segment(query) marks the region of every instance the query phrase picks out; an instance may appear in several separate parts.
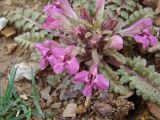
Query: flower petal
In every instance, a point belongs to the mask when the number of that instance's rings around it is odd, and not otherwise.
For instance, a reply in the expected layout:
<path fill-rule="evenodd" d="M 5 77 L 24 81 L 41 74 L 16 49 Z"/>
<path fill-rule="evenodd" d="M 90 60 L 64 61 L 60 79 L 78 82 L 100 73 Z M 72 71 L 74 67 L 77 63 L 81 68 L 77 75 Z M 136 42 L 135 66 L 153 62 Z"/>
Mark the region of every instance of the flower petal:
<path fill-rule="evenodd" d="M 90 97 L 92 94 L 92 86 L 90 85 L 86 85 L 83 91 L 84 96 Z"/>
<path fill-rule="evenodd" d="M 46 29 L 50 31 L 54 29 L 62 29 L 63 27 L 64 21 L 60 19 L 53 19 L 51 15 L 48 15 L 47 19 L 46 20 L 42 25 L 42 28 Z"/>
<path fill-rule="evenodd" d="M 46 54 L 49 50 L 50 49 L 46 47 L 42 44 L 44 43 L 37 43 L 35 46 L 41 54 L 43 56 L 47 55 Z"/>
<path fill-rule="evenodd" d="M 142 33 L 140 32 L 147 29 L 151 29 L 153 25 L 153 22 L 151 18 L 144 18 L 140 19 L 140 20 L 136 22 L 128 28 L 124 29 L 120 31 L 121 35 L 125 36 L 129 36 L 134 37 L 132 36 Z M 146 31 L 150 31 L 152 30 L 148 30 Z"/>
<path fill-rule="evenodd" d="M 61 58 L 62 60 L 65 55 L 65 48 L 59 47 L 55 48 L 52 50 L 52 51 L 55 56 Z"/>
<path fill-rule="evenodd" d="M 96 79 L 96 83 L 95 84 L 98 89 L 105 90 L 109 88 L 109 81 L 101 74 L 99 74 L 95 77 L 98 77 Z"/>
<path fill-rule="evenodd" d="M 97 0 L 96 3 L 96 18 L 98 19 L 102 19 L 103 18 L 104 10 L 105 0 Z"/>
<path fill-rule="evenodd" d="M 64 70 L 64 65 L 61 63 L 56 63 L 58 64 L 54 65 L 54 72 L 58 74 L 63 72 Z"/>
<path fill-rule="evenodd" d="M 74 81 L 79 82 L 83 82 L 81 83 L 85 82 L 88 82 L 88 80 L 87 80 L 89 72 L 84 70 L 80 72 L 75 75 L 74 80 Z"/>
<path fill-rule="evenodd" d="M 146 49 L 149 45 L 149 40 L 145 37 L 139 36 L 141 35 L 138 35 L 134 36 L 135 41 L 142 44 L 143 45 L 143 49 Z"/>
<path fill-rule="evenodd" d="M 75 45 L 70 45 L 66 47 L 65 50 L 65 54 L 71 54 L 72 51 L 75 47 Z"/>
<path fill-rule="evenodd" d="M 39 65 L 41 70 L 44 70 L 49 64 L 48 60 L 46 58 L 42 58 Z"/>
<path fill-rule="evenodd" d="M 69 61 L 69 63 L 65 65 L 65 67 L 67 71 L 67 73 L 71 74 L 72 75 L 77 73 L 79 69 L 79 63 L 76 57 L 73 57 L 71 61 Z"/>
<path fill-rule="evenodd" d="M 122 37 L 118 36 L 119 35 L 115 35 L 111 37 L 111 43 L 110 47 L 113 48 L 117 49 L 118 50 L 122 49 L 123 47 L 123 41 Z"/>
<path fill-rule="evenodd" d="M 48 47 L 51 51 L 53 48 L 60 47 L 62 46 L 57 42 L 53 40 L 46 40 L 44 43 L 46 47 Z"/>
<path fill-rule="evenodd" d="M 74 17 L 74 19 L 78 19 L 77 15 L 75 13 L 71 7 L 68 1 L 69 0 L 58 0 L 60 4 L 60 6 L 63 10 L 66 15 L 73 19 Z"/>
<path fill-rule="evenodd" d="M 158 44 L 158 40 L 155 36 L 151 35 L 149 36 L 150 40 L 150 45 L 153 46 L 157 45 Z"/>
<path fill-rule="evenodd" d="M 53 55 L 47 58 L 49 62 L 49 63 L 54 70 L 54 67 L 55 65 L 60 63 L 58 59 L 54 56 Z"/>

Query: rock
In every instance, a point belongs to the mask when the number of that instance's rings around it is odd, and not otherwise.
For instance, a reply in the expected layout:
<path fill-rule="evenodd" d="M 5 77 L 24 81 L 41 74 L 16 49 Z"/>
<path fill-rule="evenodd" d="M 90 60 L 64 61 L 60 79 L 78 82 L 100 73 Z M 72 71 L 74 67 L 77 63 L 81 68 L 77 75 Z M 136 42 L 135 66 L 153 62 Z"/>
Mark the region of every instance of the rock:
<path fill-rule="evenodd" d="M 16 49 L 17 45 L 17 43 L 9 43 L 11 44 L 7 44 L 7 46 L 6 46 L 9 54 L 10 54 Z"/>
<path fill-rule="evenodd" d="M 77 104 L 71 103 L 72 104 L 68 104 L 65 109 L 63 113 L 63 117 L 76 117 L 76 114 Z"/>
<path fill-rule="evenodd" d="M 0 20 L 0 31 L 4 28 L 5 28 L 8 22 L 8 21 L 5 17 L 1 17 Z"/>
<path fill-rule="evenodd" d="M 52 101 L 52 97 L 49 97 L 47 100 L 47 104 L 46 102 L 47 106 L 48 107 L 51 105 Z"/>
<path fill-rule="evenodd" d="M 51 97 L 49 93 L 51 89 L 51 86 L 49 86 L 47 87 L 41 91 L 40 92 L 40 93 L 43 99 L 44 98 L 46 100 L 47 100 Z"/>
<path fill-rule="evenodd" d="M 87 112 L 86 108 L 82 105 L 79 105 L 76 110 L 76 113 L 79 114 L 83 114 Z"/>
<path fill-rule="evenodd" d="M 20 94 L 20 98 L 22 98 L 24 100 L 28 100 L 28 96 L 26 94 L 22 94 L 21 96 Z"/>
<path fill-rule="evenodd" d="M 94 105 L 93 109 L 94 111 L 95 112 L 101 115 L 106 117 L 111 115 L 115 110 L 110 104 L 103 103 L 99 102 L 96 102 Z"/>
<path fill-rule="evenodd" d="M 57 102 L 57 103 L 52 104 L 51 108 L 54 109 L 59 109 L 61 107 L 62 103 L 61 102 Z"/>
<path fill-rule="evenodd" d="M 23 63 L 19 63 L 14 66 L 14 68 L 17 68 L 16 76 L 15 77 L 15 81 L 18 81 L 24 78 L 28 79 L 29 80 L 33 79 L 32 78 L 32 76 L 31 67 L 33 71 L 33 75 L 36 75 L 34 74 L 38 73 L 39 69 L 39 67 L 38 63 L 34 62 L 28 62 L 30 63 L 21 62 Z"/>
<path fill-rule="evenodd" d="M 1 34 L 8 38 L 9 37 L 14 36 L 16 34 L 16 30 L 12 27 L 6 27 L 2 32 L 1 30 Z"/>

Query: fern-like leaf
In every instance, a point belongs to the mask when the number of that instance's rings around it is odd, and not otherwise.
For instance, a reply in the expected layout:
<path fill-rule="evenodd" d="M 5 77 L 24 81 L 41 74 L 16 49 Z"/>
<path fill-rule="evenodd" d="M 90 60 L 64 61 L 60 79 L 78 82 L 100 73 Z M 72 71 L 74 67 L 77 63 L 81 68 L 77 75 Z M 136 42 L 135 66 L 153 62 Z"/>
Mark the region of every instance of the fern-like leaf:
<path fill-rule="evenodd" d="M 151 66 L 146 67 L 146 60 L 139 57 L 137 57 L 132 60 L 128 58 L 125 66 L 121 66 L 121 69 L 117 71 L 121 77 L 120 81 L 123 85 L 124 84 L 128 83 L 130 88 L 136 90 L 136 94 L 143 97 L 144 100 L 148 100 L 155 103 L 160 104 L 160 74 L 156 72 L 154 66 L 150 65 Z"/>
<path fill-rule="evenodd" d="M 142 18 L 153 18 L 154 16 L 154 11 L 150 8 L 143 8 L 145 9 L 141 9 L 134 12 L 130 15 L 128 21 L 127 19 L 126 25 L 128 26 L 132 24 Z"/>
<path fill-rule="evenodd" d="M 31 9 L 19 8 L 15 9 L 17 10 L 9 11 L 2 11 L 0 14 L 0 16 L 4 16 L 9 19 L 10 24 L 14 24 L 17 29 L 22 29 L 24 31 L 33 30 L 31 31 L 36 31 L 41 29 L 40 24 L 41 24 L 45 21 L 45 17 L 42 13 L 34 11 L 32 11 Z"/>
<path fill-rule="evenodd" d="M 106 65 L 101 65 L 100 70 L 103 75 L 110 81 L 110 88 L 113 92 L 118 93 L 122 95 L 125 95 L 126 91 L 123 85 L 121 83 L 120 85 L 119 78 L 117 75 L 117 73 L 112 70 L 113 69 L 108 66 L 109 65 L 104 64 Z"/>
<path fill-rule="evenodd" d="M 130 14 L 133 12 L 134 12 L 135 9 L 139 9 L 137 7 L 137 0 L 111 0 L 106 2 L 106 8 L 105 6 L 106 10 L 106 13 L 110 15 L 108 16 L 111 16 L 120 15 L 118 16 L 124 20 L 127 20 L 128 19 Z"/>
<path fill-rule="evenodd" d="M 14 40 L 22 46 L 26 47 L 24 48 L 34 49 L 35 43 L 44 41 L 46 37 L 47 38 L 52 38 L 53 36 L 47 33 L 49 32 L 45 31 L 41 31 L 39 32 L 27 32 L 20 35 L 16 37 L 15 38 Z"/>

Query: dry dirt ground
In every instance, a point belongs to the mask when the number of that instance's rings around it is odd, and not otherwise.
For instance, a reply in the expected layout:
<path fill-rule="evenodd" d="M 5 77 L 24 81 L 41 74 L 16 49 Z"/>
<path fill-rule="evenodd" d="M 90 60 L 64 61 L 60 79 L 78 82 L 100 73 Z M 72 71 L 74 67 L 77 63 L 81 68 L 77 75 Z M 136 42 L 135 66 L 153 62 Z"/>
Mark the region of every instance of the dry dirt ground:
<path fill-rule="evenodd" d="M 85 97 L 80 93 L 76 93 L 75 97 L 64 94 L 65 98 L 67 95 L 68 99 L 64 99 L 60 100 L 60 95 L 63 90 L 61 89 L 57 91 L 55 95 L 52 94 L 55 93 L 55 88 L 51 88 L 51 93 L 52 95 L 49 100 L 45 100 L 41 96 L 39 100 L 40 101 L 43 112 L 51 111 L 55 111 L 57 114 L 51 119 L 47 119 L 50 120 L 56 120 L 65 119 L 61 117 L 64 110 L 69 103 L 74 103 L 78 105 L 78 106 L 82 106 L 81 112 L 83 111 L 84 113 L 78 113 L 76 117 L 77 118 L 72 118 L 72 120 L 118 120 L 150 120 L 151 116 L 145 104 L 140 97 L 135 99 L 135 95 L 131 98 L 128 99 L 132 101 L 132 102 L 130 102 L 114 94 L 110 93 L 104 98 L 98 99 L 98 96 L 94 95 L 91 101 L 92 101 L 90 106 L 87 110 L 83 108 L 85 101 Z M 6 89 L 7 85 L 7 76 L 12 66 L 16 64 L 16 63 L 25 62 L 29 62 L 31 57 L 30 52 L 26 50 L 19 46 L 17 46 L 15 50 L 10 54 L 8 54 L 7 45 L 10 44 L 15 43 L 13 39 L 15 39 L 13 37 L 9 38 L 5 38 L 4 36 L 0 36 L 0 77 L 1 87 L 3 86 L 4 90 Z M 38 9 L 46 3 L 46 1 L 41 2 L 37 0 L 32 1 L 27 1 L 25 5 L 24 4 L 25 0 L 22 0 L 22 2 L 17 3 L 16 1 L 12 1 L 11 3 L 6 3 L 7 0 L 5 1 L 1 0 L 3 1 L 0 1 L 0 7 L 5 5 L 6 4 L 7 4 L 6 8 L 14 7 L 16 6 L 33 7 L 34 9 Z M 48 86 L 47 81 L 46 83 L 46 78 L 48 74 L 52 74 L 52 72 L 51 68 L 47 68 L 47 70 L 43 71 L 42 71 L 36 76 L 37 82 L 36 80 L 37 89 L 38 91 L 42 90 Z M 21 80 L 23 81 L 15 82 L 15 86 L 19 94 L 24 94 L 28 96 L 30 96 L 31 91 L 31 82 L 26 80 Z M 133 102 L 135 103 L 135 109 L 137 110 L 131 111 L 129 112 L 129 116 L 125 118 L 123 116 L 128 114 L 128 110 L 133 109 Z M 68 88 L 66 89 L 67 93 L 72 92 L 69 88 L 72 88 L 72 84 L 70 84 Z M 35 120 L 39 120 L 41 119 L 37 118 L 34 117 L 31 119 Z M 34 3 L 36 3 L 34 7 L 33 6 Z M 106 118 L 105 118 L 101 116 L 106 116 Z M 71 120 L 71 118 L 67 119 Z M 67 120 L 66 117 L 65 120 Z"/>

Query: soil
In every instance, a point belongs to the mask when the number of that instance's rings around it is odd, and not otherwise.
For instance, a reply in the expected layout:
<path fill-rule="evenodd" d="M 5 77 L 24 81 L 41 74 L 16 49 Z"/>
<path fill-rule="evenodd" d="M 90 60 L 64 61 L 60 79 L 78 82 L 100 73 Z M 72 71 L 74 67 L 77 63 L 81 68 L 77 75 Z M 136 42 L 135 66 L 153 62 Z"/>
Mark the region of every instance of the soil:
<path fill-rule="evenodd" d="M 146 104 L 142 99 L 142 98 L 135 95 L 127 99 L 124 99 L 117 95 L 110 92 L 106 95 L 103 95 L 103 97 L 99 96 L 98 97 L 98 93 L 95 93 L 91 100 L 90 106 L 88 108 L 84 113 L 79 114 L 74 118 L 63 118 L 62 115 L 64 110 L 69 103 L 74 103 L 78 105 L 84 106 L 84 105 L 86 98 L 78 91 L 76 91 L 75 96 L 69 95 L 67 93 L 71 92 L 72 95 L 72 91 L 68 88 L 72 88 L 72 84 L 70 83 L 66 89 L 63 90 L 67 91 L 62 95 L 65 95 L 69 98 L 64 97 L 61 101 L 60 97 L 62 93 L 62 88 L 56 91 L 56 89 L 52 88 L 50 92 L 50 96 L 49 100 L 45 100 L 44 98 L 40 97 L 39 101 L 40 101 L 43 112 L 49 111 L 53 111 L 57 113 L 56 114 L 52 119 L 47 119 L 50 120 L 58 120 L 62 119 L 69 120 L 120 120 L 152 120 L 153 118 L 147 108 Z M 31 61 L 31 52 L 19 46 L 10 54 L 8 54 L 7 45 L 13 43 L 15 43 L 13 39 L 13 37 L 9 38 L 6 38 L 2 36 L 0 36 L 0 73 L 2 74 L 0 77 L 4 90 L 6 89 L 7 85 L 7 76 L 10 71 L 11 67 L 17 63 L 23 62 L 27 62 Z M 53 73 L 51 68 L 47 68 L 45 71 L 41 71 L 36 77 L 36 83 L 37 91 L 41 91 L 42 90 L 48 86 L 47 79 L 48 74 L 53 74 Z M 25 79 L 14 83 L 16 84 L 15 85 L 16 89 L 20 95 L 24 94 L 28 96 L 30 96 L 31 92 L 31 82 Z M 40 2 L 36 0 L 32 2 L 27 1 L 27 4 L 22 3 L 18 3 L 14 2 L 14 6 L 12 3 L 12 7 L 19 6 L 30 7 L 31 5 L 34 9 L 38 9 L 45 4 L 46 4 L 46 1 Z M 156 66 L 156 70 L 160 72 L 160 58 L 155 58 L 153 54 L 151 55 L 144 55 L 144 56 L 148 61 L 149 59 L 149 64 L 153 64 Z M 34 7 L 32 6 L 34 2 L 40 4 L 35 6 Z M 33 117 L 32 120 L 39 120 L 39 118 L 37 118 Z M 131 55 L 138 55 L 138 52 L 135 52 Z M 127 55 L 131 54 L 127 52 L 123 51 Z M 55 93 L 57 94 L 52 94 Z"/>

